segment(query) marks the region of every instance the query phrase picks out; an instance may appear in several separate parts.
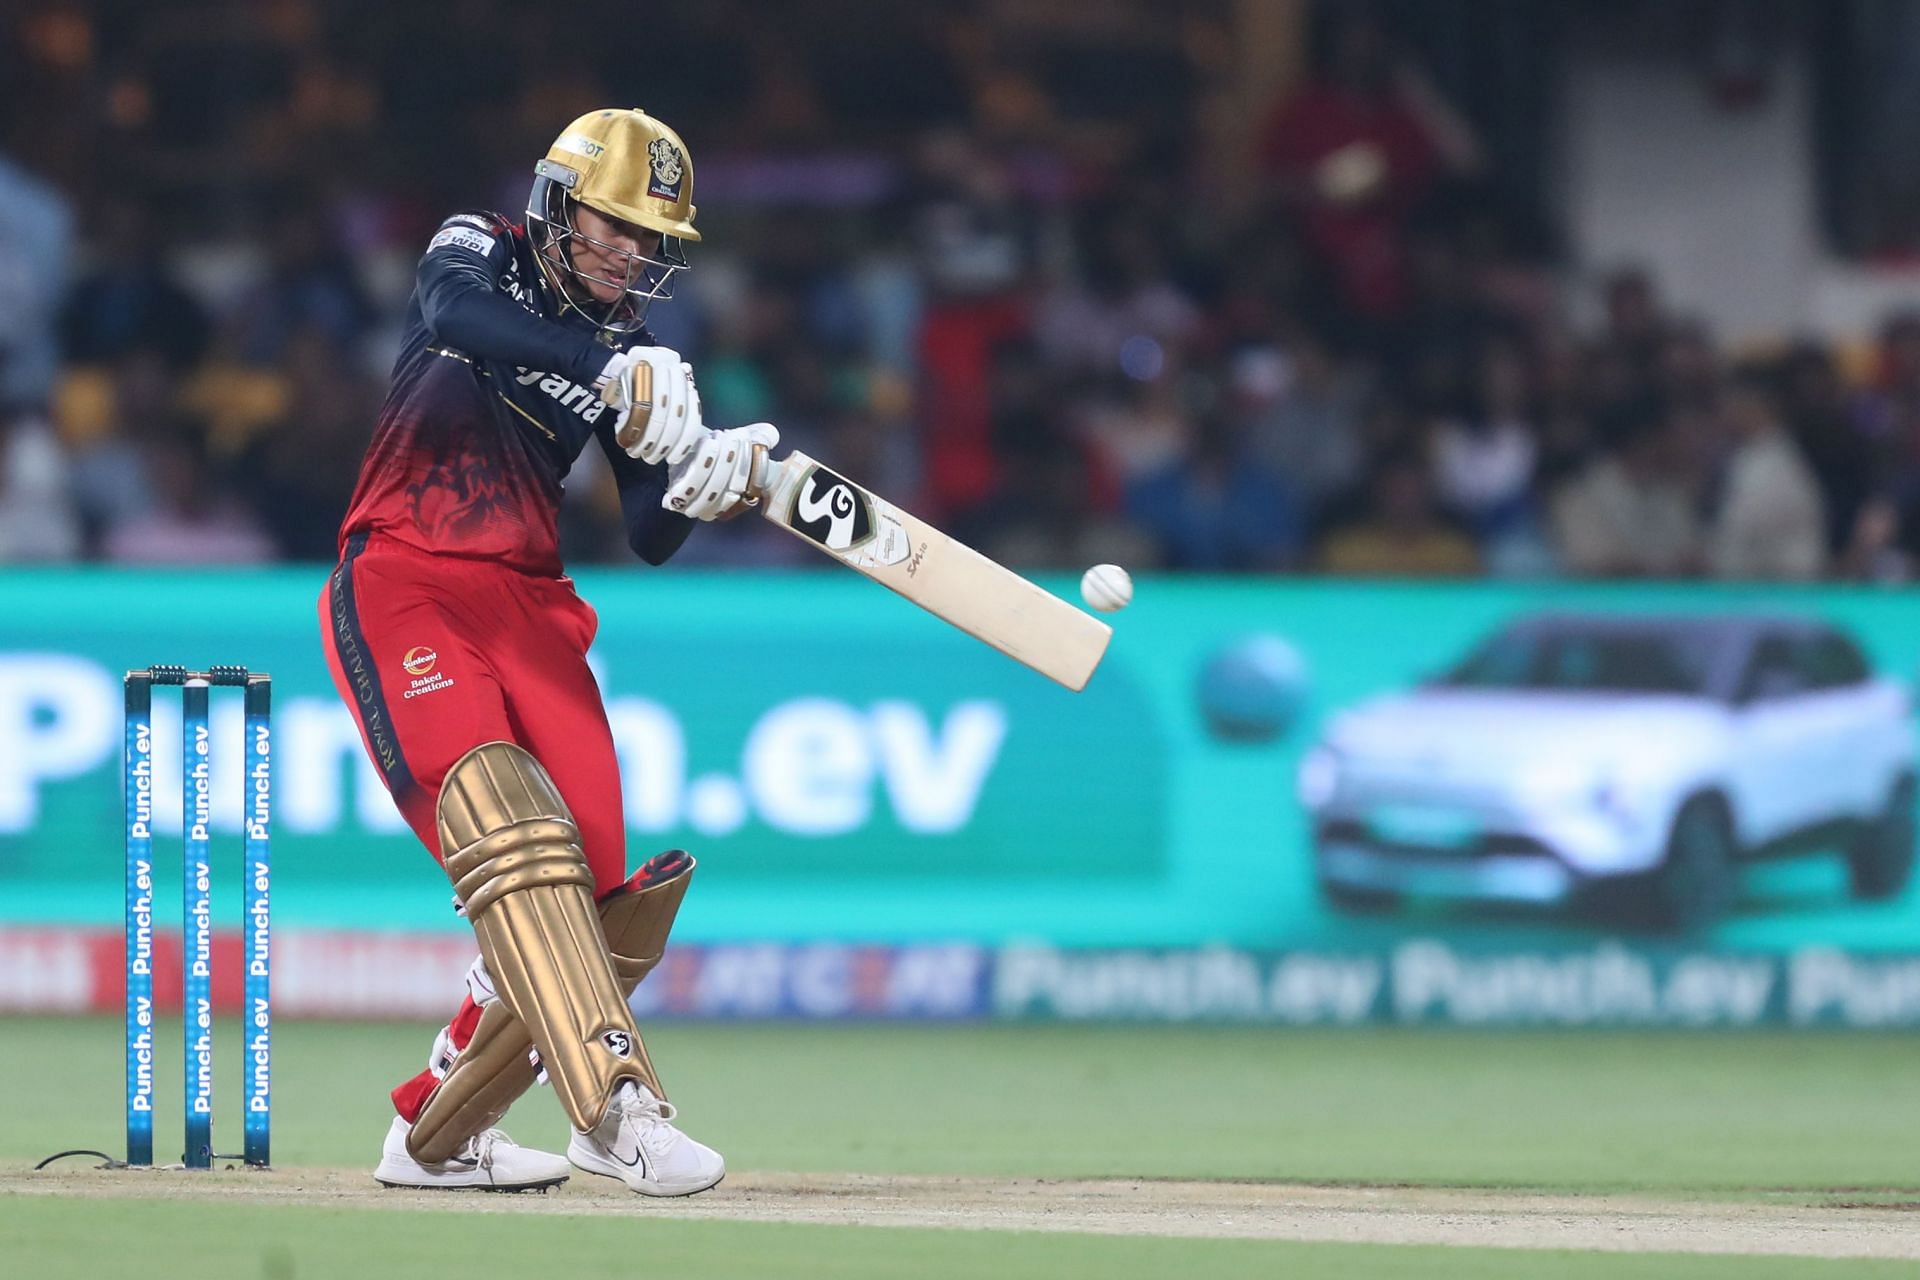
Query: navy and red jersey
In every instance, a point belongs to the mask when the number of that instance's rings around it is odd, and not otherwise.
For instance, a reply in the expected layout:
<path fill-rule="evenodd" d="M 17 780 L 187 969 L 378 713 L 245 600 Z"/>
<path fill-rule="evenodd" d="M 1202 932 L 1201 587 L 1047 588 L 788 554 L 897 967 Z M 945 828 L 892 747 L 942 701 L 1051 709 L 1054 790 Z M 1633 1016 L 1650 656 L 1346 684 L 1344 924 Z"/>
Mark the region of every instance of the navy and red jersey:
<path fill-rule="evenodd" d="M 693 522 L 659 507 L 666 481 L 665 466 L 650 466 L 628 456 L 612 439 L 616 413 L 597 398 L 592 387 L 614 350 L 654 342 L 647 332 L 603 336 L 587 318 L 562 307 L 542 274 L 526 229 L 493 212 L 471 212 L 450 217 L 432 238 L 418 268 L 401 349 L 339 538 L 342 549 L 353 536 L 372 532 L 429 552 L 496 562 L 533 574 L 561 574 L 556 524 L 565 477 L 590 438 L 597 439 L 613 468 L 631 547 L 649 563 L 661 564 L 683 543 Z"/>

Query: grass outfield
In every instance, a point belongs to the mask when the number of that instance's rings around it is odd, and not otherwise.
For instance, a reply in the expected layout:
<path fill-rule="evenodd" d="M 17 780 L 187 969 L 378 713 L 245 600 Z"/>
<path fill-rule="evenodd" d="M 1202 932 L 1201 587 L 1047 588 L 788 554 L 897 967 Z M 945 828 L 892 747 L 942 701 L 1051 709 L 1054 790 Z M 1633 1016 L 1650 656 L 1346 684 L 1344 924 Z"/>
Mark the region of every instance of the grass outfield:
<path fill-rule="evenodd" d="M 1052 1027 L 729 1025 L 675 1023 L 653 1028 L 648 1043 L 690 1131 L 724 1152 L 733 1168 L 933 1174 L 1232 1179 L 1694 1192 L 1862 1186 L 1920 1187 L 1920 1109 L 1909 1102 L 1920 1067 L 1920 1036 L 1874 1034 L 1354 1031 Z M 432 1031 L 419 1025 L 284 1023 L 275 1029 L 273 1144 L 277 1165 L 372 1166 L 391 1114 L 385 1090 L 424 1063 Z M 67 1146 L 123 1149 L 123 1047 L 118 1019 L 0 1019 L 0 1160 L 34 1159 Z M 156 1152 L 177 1151 L 180 1129 L 177 1019 L 162 1019 Z M 219 1027 L 216 1136 L 229 1149 L 239 1139 L 237 1028 Z M 517 1106 L 506 1127 L 525 1142 L 559 1142 L 566 1124 L 549 1091 L 538 1090 Z"/>
<path fill-rule="evenodd" d="M 1368 1280 L 1543 1280 L 1873 1280 L 1914 1275 L 1912 1262 L 1610 1254 L 1217 1240 L 1193 1240 L 689 1221 L 525 1218 L 442 1211 L 407 1213 L 212 1205 L 183 1216 L 173 1204 L 118 1202 L 109 1221 L 89 1202 L 54 1200 L 0 1207 L 0 1252 L 36 1280 L 97 1280 L 104 1274 L 235 1280 L 352 1277 L 385 1280 L 592 1275 L 697 1277 L 701 1280 L 890 1280 L 974 1276 L 1006 1280 L 1047 1280 L 1083 1276 L 1112 1280 L 1157 1280 L 1188 1275 L 1217 1280 L 1270 1280 L 1274 1277 L 1364 1277 Z"/>
<path fill-rule="evenodd" d="M 726 1153 L 732 1169 L 971 1177 L 1183 1179 L 1636 1193 L 1671 1201 L 1912 1201 L 1920 1197 L 1920 1109 L 1903 1103 L 1920 1063 L 1920 1037 L 1858 1034 L 1371 1031 L 1045 1027 L 846 1027 L 662 1024 L 648 1038 L 689 1130 Z M 1913 1274 L 1913 1262 L 1527 1253 L 1503 1250 L 825 1226 L 784 1223 L 475 1214 L 439 1200 L 421 1212 L 250 1203 L 114 1201 L 111 1216 L 79 1198 L 9 1193 L 0 1184 L 0 1257 L 31 1259 L 30 1276 L 98 1275 L 106 1235 L 129 1233 L 106 1257 L 139 1240 L 145 1276 L 445 1275 L 446 1259 L 475 1249 L 504 1271 L 521 1259 L 600 1261 L 642 1246 L 650 1266 L 671 1258 L 697 1275 L 1161 1275 L 1203 1267 L 1208 1275 L 1503 1276 L 1797 1276 Z M 425 1059 L 430 1027 L 302 1023 L 276 1029 L 274 1145 L 276 1166 L 370 1168 L 388 1117 L 384 1089 Z M 0 1167 L 14 1172 L 58 1148 L 121 1149 L 123 1048 L 117 1019 L 0 1019 Z M 180 1135 L 177 1019 L 163 1024 L 156 1150 L 172 1152 Z M 216 1136 L 229 1149 L 237 1142 L 238 1038 L 222 1026 Z M 518 1106 L 507 1127 L 523 1141 L 559 1146 L 565 1124 L 547 1091 Z"/>

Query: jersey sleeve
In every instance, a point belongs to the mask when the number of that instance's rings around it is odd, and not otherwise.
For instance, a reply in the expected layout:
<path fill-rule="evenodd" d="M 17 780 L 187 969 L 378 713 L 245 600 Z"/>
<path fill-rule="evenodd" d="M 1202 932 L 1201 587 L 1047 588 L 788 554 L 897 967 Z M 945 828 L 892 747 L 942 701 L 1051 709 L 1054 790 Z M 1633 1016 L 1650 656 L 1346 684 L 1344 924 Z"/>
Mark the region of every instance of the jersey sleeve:
<path fill-rule="evenodd" d="M 514 246 L 509 228 L 493 214 L 463 213 L 449 218 L 432 237 L 417 269 L 417 294 L 424 322 L 437 340 L 467 355 L 558 374 L 591 388 L 611 353 L 592 338 L 534 314 L 496 286 L 496 281 L 513 270 Z"/>
<path fill-rule="evenodd" d="M 630 456 L 614 442 L 611 424 L 602 424 L 594 432 L 608 460 L 616 482 L 628 543 L 640 558 L 653 565 L 664 564 L 684 543 L 696 522 L 660 506 L 666 490 L 667 468 L 663 465 L 649 465 Z"/>

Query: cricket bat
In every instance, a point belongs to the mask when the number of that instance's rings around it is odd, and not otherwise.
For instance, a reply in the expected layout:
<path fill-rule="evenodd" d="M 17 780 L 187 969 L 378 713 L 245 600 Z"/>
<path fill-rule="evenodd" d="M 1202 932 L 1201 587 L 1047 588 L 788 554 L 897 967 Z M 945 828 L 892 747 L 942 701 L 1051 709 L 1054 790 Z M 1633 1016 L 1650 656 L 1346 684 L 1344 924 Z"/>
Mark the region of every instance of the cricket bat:
<path fill-rule="evenodd" d="M 753 486 L 764 517 L 825 553 L 1072 691 L 1083 689 L 1105 653 L 1112 628 L 797 451 L 776 462 L 756 446 Z"/>

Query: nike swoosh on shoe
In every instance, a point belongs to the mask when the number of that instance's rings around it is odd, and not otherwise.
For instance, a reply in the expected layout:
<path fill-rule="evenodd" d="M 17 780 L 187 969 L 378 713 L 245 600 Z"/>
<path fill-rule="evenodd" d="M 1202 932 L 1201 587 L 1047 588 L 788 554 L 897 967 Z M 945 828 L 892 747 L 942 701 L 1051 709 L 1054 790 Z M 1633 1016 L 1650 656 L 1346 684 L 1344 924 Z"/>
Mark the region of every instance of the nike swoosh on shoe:
<path fill-rule="evenodd" d="M 628 1159 L 615 1148 L 609 1147 L 610 1152 L 616 1160 L 630 1168 L 639 1168 L 643 1176 L 650 1178 L 652 1173 L 645 1160 L 644 1151 L 636 1140 L 635 1145 L 635 1153 L 633 1159 Z"/>

